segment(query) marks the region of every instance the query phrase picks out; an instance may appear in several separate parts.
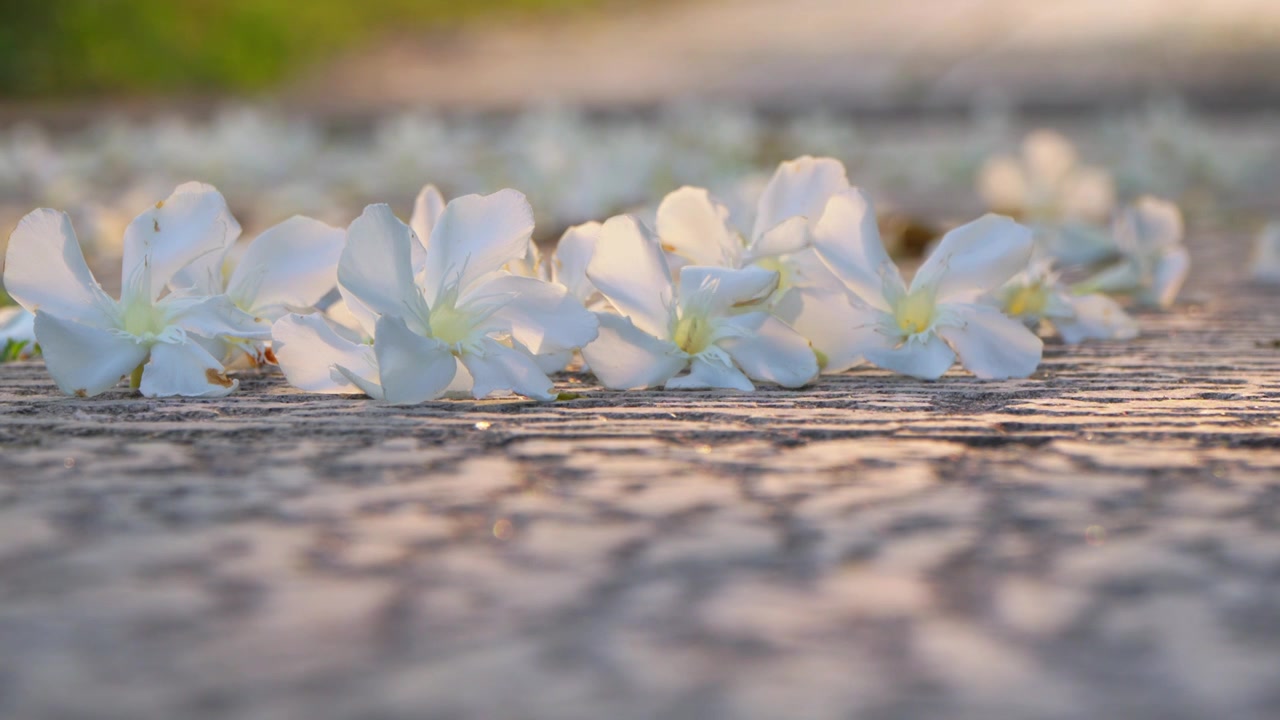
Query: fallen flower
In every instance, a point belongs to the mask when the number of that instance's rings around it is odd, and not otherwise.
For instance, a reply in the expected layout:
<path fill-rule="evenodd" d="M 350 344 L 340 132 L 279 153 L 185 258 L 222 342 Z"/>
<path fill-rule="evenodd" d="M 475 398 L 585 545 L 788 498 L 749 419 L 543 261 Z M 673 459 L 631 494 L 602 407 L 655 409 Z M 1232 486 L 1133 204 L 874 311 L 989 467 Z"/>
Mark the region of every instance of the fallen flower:
<path fill-rule="evenodd" d="M 1076 344 L 1086 340 L 1128 340 L 1139 336 L 1138 323 L 1115 301 L 1100 293 L 1077 295 L 1061 282 L 1050 258 L 1033 259 L 1029 266 L 992 295 L 993 304 L 1005 314 L 1020 321 L 1033 330 L 1039 328 L 1058 334 L 1067 344 Z"/>
<path fill-rule="evenodd" d="M 1257 238 L 1251 260 L 1251 270 L 1252 276 L 1256 281 L 1268 284 L 1280 284 L 1280 223 L 1270 223 L 1262 230 Z"/>
<path fill-rule="evenodd" d="M 938 379 L 957 360 L 977 377 L 988 379 L 1025 377 L 1034 372 L 1041 358 L 1042 342 L 1022 324 L 981 301 L 983 297 L 1005 283 L 1029 261 L 1033 246 L 1031 230 L 1005 217 L 990 214 L 947 233 L 907 287 L 882 245 L 871 204 L 864 192 L 854 188 L 833 197 L 815 231 L 815 246 L 823 259 L 860 302 L 856 311 L 829 331 L 842 337 L 841 342 L 876 366 L 923 379 Z"/>
<path fill-rule="evenodd" d="M 818 374 L 817 363 L 805 339 L 780 320 L 764 310 L 741 311 L 770 296 L 778 285 L 778 272 L 751 266 L 740 269 L 689 265 L 681 268 L 678 289 L 657 239 L 632 216 L 617 216 L 604 223 L 586 275 L 619 313 L 596 313 L 600 326 L 599 338 L 582 349 L 583 356 L 602 383 L 613 390 L 662 386 L 668 389 L 726 388 L 748 391 L 755 389 L 752 380 L 773 382 L 786 387 L 798 387 L 812 381 Z"/>
<path fill-rule="evenodd" d="M 1118 261 L 1076 287 L 1076 293 L 1085 294 L 1100 292 L 1131 295 L 1139 305 L 1167 309 L 1173 305 L 1189 271 L 1191 257 L 1183 244 L 1184 228 L 1182 214 L 1174 203 L 1145 195 L 1124 211 L 1114 223 L 1113 232 L 1120 257 Z"/>
<path fill-rule="evenodd" d="M 63 392 L 82 397 L 96 395 L 116 385 L 124 376 L 132 376 L 131 385 L 149 397 L 180 395 L 206 397 L 227 396 L 239 383 L 227 377 L 222 363 L 205 349 L 201 343 L 228 337 L 263 339 L 268 335 L 224 295 L 208 296 L 163 295 L 167 283 L 176 273 L 198 259 L 223 252 L 239 231 L 221 195 L 209 185 L 188 183 L 178 187 L 173 194 L 137 217 L 125 230 L 121 299 L 108 297 L 89 270 L 67 214 L 43 208 L 25 216 L 11 237 L 6 260 L 5 287 L 14 299 L 35 315 L 34 330 L 52 377 Z"/>

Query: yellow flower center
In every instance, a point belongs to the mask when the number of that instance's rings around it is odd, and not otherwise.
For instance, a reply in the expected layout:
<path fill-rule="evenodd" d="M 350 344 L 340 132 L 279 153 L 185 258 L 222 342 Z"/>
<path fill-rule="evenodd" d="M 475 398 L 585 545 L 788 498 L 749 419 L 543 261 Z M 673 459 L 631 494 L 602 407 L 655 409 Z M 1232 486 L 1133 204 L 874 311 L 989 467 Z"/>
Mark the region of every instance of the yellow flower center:
<path fill-rule="evenodd" d="M 472 325 L 467 316 L 460 312 L 452 304 L 442 304 L 431 310 L 430 317 L 431 334 L 437 339 L 451 345 L 462 342 L 470 336 L 472 329 Z"/>
<path fill-rule="evenodd" d="M 1048 295 L 1044 287 L 1038 283 L 1033 283 L 1016 288 L 1006 297 L 1006 313 L 1012 316 L 1039 316 L 1043 314 L 1048 301 Z"/>
<path fill-rule="evenodd" d="M 895 318 L 900 329 L 905 333 L 911 335 L 926 331 L 933 325 L 936 306 L 932 292 L 924 290 L 919 290 L 903 297 L 898 303 L 895 309 Z"/>
<path fill-rule="evenodd" d="M 154 305 L 144 300 L 127 301 L 123 309 L 121 321 L 122 329 L 126 332 L 137 337 L 155 336 L 165 329 L 165 320 L 163 312 Z"/>
<path fill-rule="evenodd" d="M 684 351 L 692 355 L 705 350 L 710 343 L 711 333 L 711 327 L 707 320 L 695 314 L 682 317 L 677 323 L 672 341 Z"/>

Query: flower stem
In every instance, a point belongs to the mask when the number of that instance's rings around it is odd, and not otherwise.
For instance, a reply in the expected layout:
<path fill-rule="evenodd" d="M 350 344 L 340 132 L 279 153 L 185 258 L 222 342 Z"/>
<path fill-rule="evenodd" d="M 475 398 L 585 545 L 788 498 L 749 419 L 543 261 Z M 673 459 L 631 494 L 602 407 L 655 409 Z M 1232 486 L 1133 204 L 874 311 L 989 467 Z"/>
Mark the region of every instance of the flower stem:
<path fill-rule="evenodd" d="M 139 389 L 142 377 L 144 366 L 143 364 L 139 364 L 132 373 L 130 377 L 130 388 L 135 390 Z"/>

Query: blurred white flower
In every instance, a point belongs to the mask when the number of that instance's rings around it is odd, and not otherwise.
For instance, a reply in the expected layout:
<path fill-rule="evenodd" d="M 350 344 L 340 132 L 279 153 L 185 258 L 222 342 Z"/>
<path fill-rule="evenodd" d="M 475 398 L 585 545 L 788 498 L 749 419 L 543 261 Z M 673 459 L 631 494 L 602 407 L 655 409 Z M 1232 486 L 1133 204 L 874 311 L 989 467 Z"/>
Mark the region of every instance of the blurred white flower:
<path fill-rule="evenodd" d="M 1101 294 L 1075 295 L 1061 282 L 1050 258 L 1035 258 L 1028 267 L 992 295 L 993 302 L 1004 314 L 1021 321 L 1033 330 L 1039 327 L 1055 332 L 1068 344 L 1076 344 L 1085 340 L 1130 339 L 1137 337 L 1139 330 L 1137 323 L 1113 299 Z"/>
<path fill-rule="evenodd" d="M 1280 223 L 1270 223 L 1258 234 L 1251 260 L 1251 272 L 1254 279 L 1260 282 L 1268 284 L 1280 284 Z"/>
<path fill-rule="evenodd" d="M 199 341 L 227 337 L 262 338 L 266 336 L 247 314 L 235 307 L 225 295 L 183 296 L 164 293 L 167 282 L 189 263 L 224 252 L 240 231 L 220 194 L 210 186 L 189 182 L 136 218 L 125 231 L 121 298 L 117 301 L 106 294 L 89 271 L 67 214 L 45 208 L 26 215 L 10 239 L 4 281 L 10 295 L 35 316 L 34 330 L 51 375 L 62 391 L 82 397 L 99 394 L 132 374 L 133 385 L 148 397 L 177 395 L 211 397 L 227 395 L 239 384 L 226 376 L 224 367 Z"/>
<path fill-rule="evenodd" d="M 0 307 L 0 350 L 10 343 L 25 343 L 21 355 L 26 356 L 30 354 L 36 342 L 34 332 L 35 315 L 21 306 Z"/>
<path fill-rule="evenodd" d="M 1003 216 L 989 215 L 947 233 L 907 287 L 882 245 L 869 199 L 860 190 L 852 189 L 833 197 L 815 231 L 815 246 L 822 258 L 860 301 L 860 307 L 839 324 L 834 317 L 826 332 L 840 337 L 832 342 L 882 368 L 925 379 L 937 379 L 953 365 L 958 357 L 962 365 L 979 378 L 999 379 L 1029 376 L 1040 362 L 1043 342 L 1022 324 L 981 301 L 983 297 L 1001 286 L 1028 263 L 1033 249 L 1032 231 Z"/>
<path fill-rule="evenodd" d="M 554 399 L 551 381 L 522 347 L 535 354 L 547 347 L 577 347 L 595 338 L 596 320 L 561 286 L 511 274 L 503 268 L 527 252 L 533 225 L 532 212 L 523 195 L 510 189 L 486 196 L 466 196 L 449 201 L 434 222 L 425 248 L 386 205 L 372 205 L 351 225 L 338 267 L 339 288 L 351 313 L 356 317 L 373 346 L 355 342 L 320 315 L 286 315 L 275 325 L 276 356 L 291 383 L 316 392 L 360 392 L 395 403 L 416 403 L 452 392 L 470 391 L 478 399 L 497 391 L 511 391 L 541 400 Z"/>
<path fill-rule="evenodd" d="M 1173 203 L 1145 195 L 1123 211 L 1113 225 L 1113 235 L 1121 259 L 1076 287 L 1081 294 L 1100 292 L 1131 295 L 1139 305 L 1167 309 L 1173 305 L 1189 271 L 1191 257 L 1183 244 L 1184 226 L 1181 212 Z"/>
<path fill-rule="evenodd" d="M 620 314 L 596 313 L 600 323 L 599 338 L 581 350 L 592 370 L 604 385 L 617 390 L 661 386 L 670 389 L 722 388 L 753 391 L 753 380 L 773 382 L 786 387 L 797 387 L 812 381 L 818 374 L 817 363 L 805 339 L 773 315 L 760 311 L 741 312 L 740 308 L 761 302 L 777 288 L 778 273 L 753 266 L 736 269 L 690 265 L 681 269 L 679 287 L 675 285 L 659 242 L 632 216 L 617 216 L 604 223 L 586 275 Z"/>

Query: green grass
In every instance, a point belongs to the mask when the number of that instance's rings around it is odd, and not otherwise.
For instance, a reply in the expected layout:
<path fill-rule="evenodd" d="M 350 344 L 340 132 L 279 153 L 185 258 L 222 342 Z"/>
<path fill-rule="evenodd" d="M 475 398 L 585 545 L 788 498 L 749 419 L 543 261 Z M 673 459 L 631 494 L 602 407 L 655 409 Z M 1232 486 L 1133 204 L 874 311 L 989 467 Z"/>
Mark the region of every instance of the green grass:
<path fill-rule="evenodd" d="M 599 4 L 602 0 L 0 0 L 0 95 L 33 97 L 84 94 L 238 90 L 253 90 L 271 86 L 309 64 L 343 50 L 361 47 L 388 32 L 407 32 L 439 28 L 501 15 L 568 10 Z"/>

